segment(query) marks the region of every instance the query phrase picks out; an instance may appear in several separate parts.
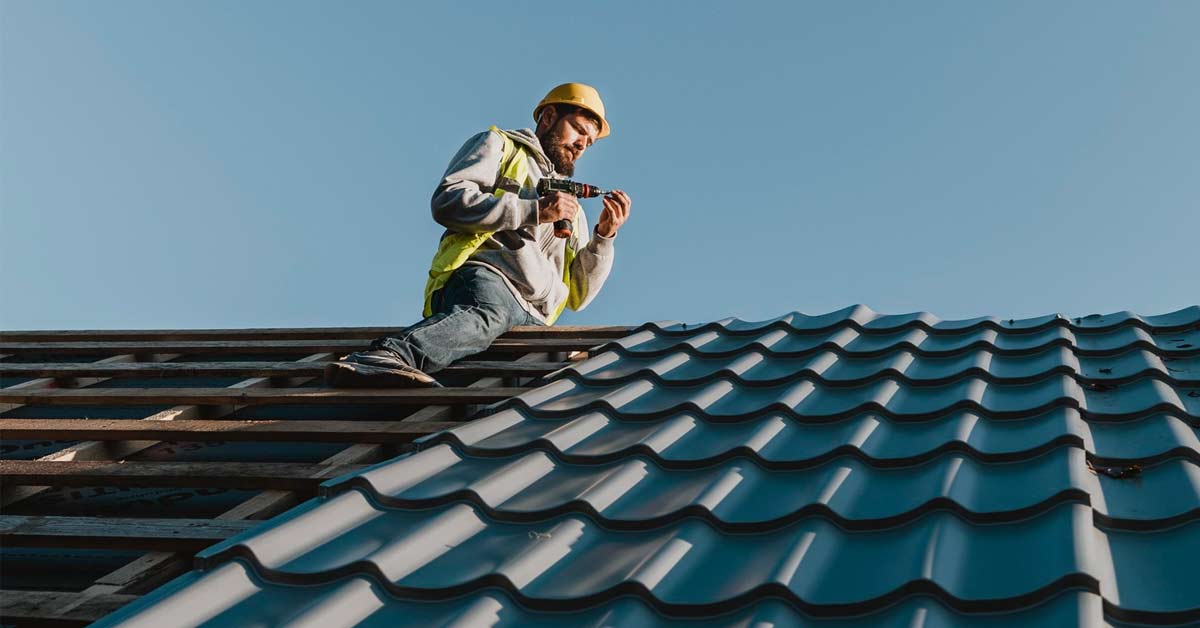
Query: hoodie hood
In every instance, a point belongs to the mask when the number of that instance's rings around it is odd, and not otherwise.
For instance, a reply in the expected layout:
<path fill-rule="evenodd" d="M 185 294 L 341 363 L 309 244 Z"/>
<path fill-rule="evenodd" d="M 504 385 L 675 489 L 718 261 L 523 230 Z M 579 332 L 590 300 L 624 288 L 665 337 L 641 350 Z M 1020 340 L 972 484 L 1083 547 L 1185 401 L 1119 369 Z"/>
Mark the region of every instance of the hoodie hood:
<path fill-rule="evenodd" d="M 499 130 L 515 142 L 519 142 L 529 148 L 537 161 L 542 167 L 544 171 L 550 174 L 556 174 L 554 166 L 544 151 L 538 138 L 532 129 L 526 128 L 510 130 L 501 129 Z"/>

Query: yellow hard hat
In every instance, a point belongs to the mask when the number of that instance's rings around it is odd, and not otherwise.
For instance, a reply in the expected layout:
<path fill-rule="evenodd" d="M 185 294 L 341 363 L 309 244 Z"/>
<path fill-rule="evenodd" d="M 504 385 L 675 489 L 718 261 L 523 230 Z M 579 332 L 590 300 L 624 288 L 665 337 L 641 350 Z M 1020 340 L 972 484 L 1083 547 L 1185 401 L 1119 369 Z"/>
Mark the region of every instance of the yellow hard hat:
<path fill-rule="evenodd" d="M 564 83 L 554 88 L 538 103 L 533 112 L 535 122 L 537 122 L 539 113 L 545 105 L 559 103 L 577 106 L 592 112 L 600 119 L 601 127 L 597 137 L 602 138 L 609 135 L 610 129 L 605 117 L 605 108 L 596 89 L 588 85 L 580 83 Z"/>

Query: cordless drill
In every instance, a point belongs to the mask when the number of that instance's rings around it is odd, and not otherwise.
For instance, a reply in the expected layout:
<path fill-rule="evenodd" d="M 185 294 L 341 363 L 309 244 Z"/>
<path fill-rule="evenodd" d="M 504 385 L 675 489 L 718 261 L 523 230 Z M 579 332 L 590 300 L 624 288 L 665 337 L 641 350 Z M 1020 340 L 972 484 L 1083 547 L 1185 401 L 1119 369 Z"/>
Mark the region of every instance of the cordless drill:
<path fill-rule="evenodd" d="M 572 194 L 578 198 L 591 198 L 610 193 L 609 191 L 601 189 L 595 186 L 566 179 L 541 178 L 537 185 L 537 192 L 539 196 L 544 196 L 550 192 L 564 192 Z M 554 236 L 561 238 L 571 237 L 572 232 L 572 221 L 561 219 L 554 222 Z"/>

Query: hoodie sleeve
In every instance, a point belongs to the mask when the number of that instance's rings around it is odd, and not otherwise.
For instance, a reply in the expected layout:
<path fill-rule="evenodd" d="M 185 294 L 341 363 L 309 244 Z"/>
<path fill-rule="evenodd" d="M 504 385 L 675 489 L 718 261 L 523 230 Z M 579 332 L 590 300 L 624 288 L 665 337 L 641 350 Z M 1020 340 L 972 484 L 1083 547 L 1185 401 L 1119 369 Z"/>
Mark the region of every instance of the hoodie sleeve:
<path fill-rule="evenodd" d="M 432 214 L 435 221 L 453 231 L 473 233 L 519 229 L 522 225 L 538 225 L 538 199 L 521 199 L 518 194 L 504 194 L 498 197 L 493 195 L 503 154 L 503 140 L 496 132 L 485 131 L 470 138 L 453 158 L 432 197 Z"/>
<path fill-rule="evenodd" d="M 567 307 L 577 311 L 584 309 L 599 293 L 611 270 L 614 257 L 614 242 L 616 234 L 611 237 L 604 237 L 592 231 L 592 238 L 588 239 L 588 229 L 585 220 L 585 229 L 577 235 L 577 242 L 582 241 L 583 246 L 577 250 L 578 252 L 572 262 L 570 272 L 570 289 Z"/>

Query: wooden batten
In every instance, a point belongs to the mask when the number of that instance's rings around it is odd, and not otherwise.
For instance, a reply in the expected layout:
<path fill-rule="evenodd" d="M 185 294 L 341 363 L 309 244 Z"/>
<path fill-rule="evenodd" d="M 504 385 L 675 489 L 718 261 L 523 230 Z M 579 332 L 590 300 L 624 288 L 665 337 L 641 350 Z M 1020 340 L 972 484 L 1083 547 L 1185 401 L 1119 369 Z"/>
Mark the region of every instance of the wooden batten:
<path fill-rule="evenodd" d="M 74 592 L 18 590 L 0 590 L 0 622 L 16 624 L 22 626 L 85 626 L 94 622 L 137 599 L 137 595 L 112 594 L 89 596 Z"/>
<path fill-rule="evenodd" d="M 0 376 L 64 378 L 63 377 L 313 377 L 322 375 L 327 360 L 321 362 L 273 361 L 217 362 L 175 362 L 153 363 L 132 362 L 120 363 L 78 362 L 58 363 L 0 363 Z M 439 375 L 465 375 L 515 377 L 538 377 L 568 366 L 571 362 L 466 361 L 465 361 L 461 361 L 445 368 Z"/>
<path fill-rule="evenodd" d="M 417 438 L 459 425 L 454 422 L 435 422 L 409 423 L 400 421 L 240 420 L 195 420 L 149 421 L 138 419 L 0 419 L 0 432 L 7 440 L 57 440 L 82 439 L 99 441 L 138 440 L 272 442 L 408 443 Z"/>
<path fill-rule="evenodd" d="M 227 388 L 104 388 L 20 390 L 0 389 L 0 402 L 43 405 L 77 405 L 81 404 L 136 405 L 186 404 L 193 405 L 317 404 L 324 405 L 380 404 L 403 405 L 420 405 L 487 404 L 513 397 L 528 391 L 522 388 L 496 388 L 481 389 L 459 388 L 353 389 L 306 388 L 300 389 L 258 388 L 233 389 Z"/>
<path fill-rule="evenodd" d="M 368 349 L 369 341 L 354 339 L 314 339 L 310 340 L 199 340 L 33 342 L 0 341 L 0 353 L 19 355 L 100 355 L 169 353 L 230 355 L 237 354 L 308 354 L 325 352 L 343 354 Z M 578 351 L 586 350 L 608 342 L 609 338 L 591 337 L 575 338 L 538 338 L 497 340 L 488 348 L 491 352 L 514 353 Z"/>
<path fill-rule="evenodd" d="M 79 517 L 0 515 L 0 542 L 9 547 L 95 548 L 102 549 L 164 549 L 197 551 L 254 527 L 256 522 L 208 519 Z"/>
<path fill-rule="evenodd" d="M 361 469 L 364 465 L 341 465 L 336 468 L 317 463 L 243 462 L 138 462 L 118 461 L 50 462 L 46 461 L 0 460 L 0 475 L 7 485 L 41 485 L 65 487 L 88 487 L 93 486 L 258 489 L 274 489 L 294 491 L 314 491 L 323 478 L 333 477 Z"/>
<path fill-rule="evenodd" d="M 396 334 L 404 329 L 399 327 L 324 327 L 317 328 L 190 329 L 162 330 L 24 330 L 0 332 L 0 342 L 131 341 L 228 340 L 297 340 L 320 339 L 353 339 L 368 340 Z M 627 326 L 584 326 L 557 325 L 553 326 L 519 326 L 500 336 L 501 340 L 536 338 L 575 338 L 579 337 L 618 338 L 629 334 L 635 328 Z"/>

